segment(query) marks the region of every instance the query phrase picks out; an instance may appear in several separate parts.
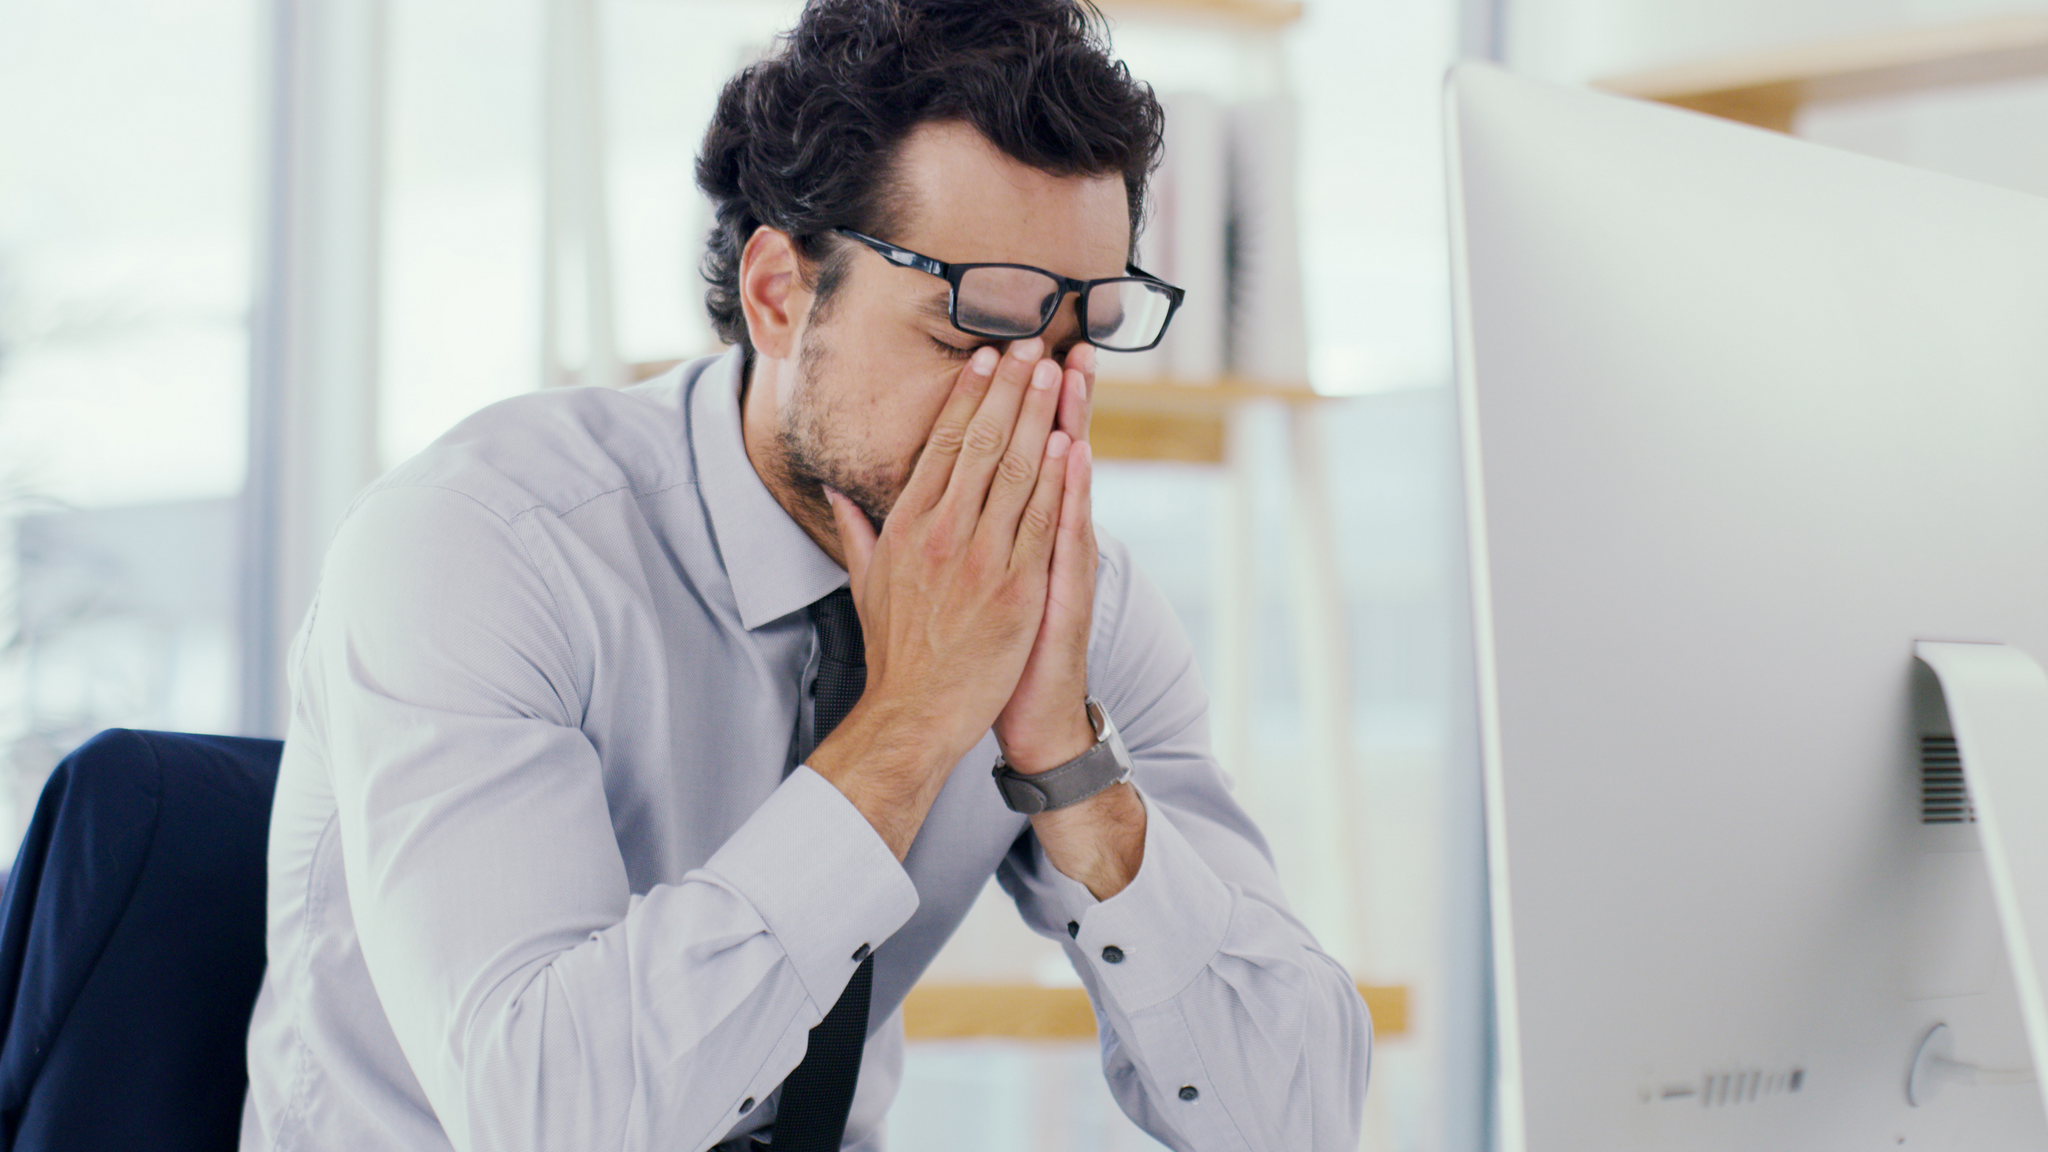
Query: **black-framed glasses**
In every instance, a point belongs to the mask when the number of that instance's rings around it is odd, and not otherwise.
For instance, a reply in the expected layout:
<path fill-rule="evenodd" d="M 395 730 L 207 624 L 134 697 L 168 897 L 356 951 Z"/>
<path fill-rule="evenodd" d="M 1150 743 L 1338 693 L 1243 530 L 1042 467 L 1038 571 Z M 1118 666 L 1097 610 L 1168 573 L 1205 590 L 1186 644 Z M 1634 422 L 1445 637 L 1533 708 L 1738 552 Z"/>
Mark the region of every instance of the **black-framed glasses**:
<path fill-rule="evenodd" d="M 1037 336 L 1049 326 L 1066 294 L 1078 294 L 1077 312 L 1082 340 L 1109 351 L 1143 351 L 1158 345 L 1185 292 L 1129 264 L 1125 276 L 1080 281 L 1027 265 L 999 263 L 948 264 L 841 226 L 832 231 L 862 243 L 893 264 L 937 276 L 949 282 L 949 320 L 963 332 L 992 339 L 1015 340 Z"/>

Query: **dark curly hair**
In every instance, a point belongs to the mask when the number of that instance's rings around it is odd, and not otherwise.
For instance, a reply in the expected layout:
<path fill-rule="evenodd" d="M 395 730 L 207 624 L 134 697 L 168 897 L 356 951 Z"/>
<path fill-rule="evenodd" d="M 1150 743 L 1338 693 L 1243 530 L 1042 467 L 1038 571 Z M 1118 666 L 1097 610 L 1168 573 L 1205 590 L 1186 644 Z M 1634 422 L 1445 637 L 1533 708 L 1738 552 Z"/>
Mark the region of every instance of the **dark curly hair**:
<path fill-rule="evenodd" d="M 1106 27 L 1091 0 L 811 0 L 773 54 L 738 73 L 723 89 L 697 161 L 696 179 L 716 210 L 702 267 L 711 321 L 724 341 L 750 347 L 739 292 L 740 254 L 762 224 L 790 234 L 808 266 L 803 272 L 821 307 L 843 279 L 846 246 L 830 229 L 843 226 L 887 237 L 903 200 L 891 179 L 894 156 L 909 131 L 926 122 L 953 120 L 969 123 L 1002 152 L 1026 165 L 1060 176 L 1121 174 L 1127 193 L 1134 242 L 1142 221 L 1145 185 L 1160 156 L 1163 114 L 1151 87 L 1133 80 L 1124 64 L 1109 57 Z"/>

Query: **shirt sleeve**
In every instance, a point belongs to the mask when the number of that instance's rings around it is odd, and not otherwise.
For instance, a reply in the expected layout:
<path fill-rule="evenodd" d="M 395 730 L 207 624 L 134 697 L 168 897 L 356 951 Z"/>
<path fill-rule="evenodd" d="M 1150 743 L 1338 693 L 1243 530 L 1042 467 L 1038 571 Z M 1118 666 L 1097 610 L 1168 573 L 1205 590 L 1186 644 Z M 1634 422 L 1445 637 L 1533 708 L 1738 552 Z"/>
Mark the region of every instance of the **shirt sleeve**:
<path fill-rule="evenodd" d="M 415 486 L 371 494 L 337 534 L 295 663 L 297 726 L 327 748 L 349 901 L 368 972 L 400 1047 L 454 1147 L 464 1152 L 595 1147 L 625 1150 L 710 1147 L 780 1085 L 856 967 L 855 951 L 892 935 L 917 908 L 916 890 L 888 847 L 837 789 L 806 768 L 798 768 L 704 865 L 677 882 L 634 895 L 612 826 L 597 752 L 579 727 L 578 657 L 516 526 L 455 492 Z"/>
<path fill-rule="evenodd" d="M 1090 687 L 1114 719 L 1133 759 L 1133 779 L 1148 814 L 1140 872 L 1125 889 L 1103 902 L 1052 866 L 1030 832 L 1021 837 L 999 870 L 999 879 L 1033 929 L 1062 943 L 1094 1004 L 1106 1079 L 1125 1114 L 1169 1147 L 1186 1152 L 1283 1149 L 1351 1151 L 1357 1144 L 1371 1055 L 1371 1020 L 1354 983 L 1287 908 L 1265 841 L 1234 799 L 1209 750 L 1206 697 L 1189 643 L 1163 599 L 1115 541 L 1105 536 L 1090 659 Z"/>

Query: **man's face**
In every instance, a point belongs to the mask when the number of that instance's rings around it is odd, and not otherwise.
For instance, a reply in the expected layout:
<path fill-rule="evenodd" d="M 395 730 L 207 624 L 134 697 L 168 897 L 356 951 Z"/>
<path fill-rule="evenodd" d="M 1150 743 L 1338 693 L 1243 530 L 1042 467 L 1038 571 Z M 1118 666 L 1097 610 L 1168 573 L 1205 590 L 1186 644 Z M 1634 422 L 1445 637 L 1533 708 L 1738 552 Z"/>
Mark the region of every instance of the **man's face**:
<path fill-rule="evenodd" d="M 802 486 L 829 484 L 854 500 L 878 525 L 893 506 L 961 369 L 976 348 L 996 342 L 961 332 L 947 318 L 948 285 L 937 276 L 892 265 L 865 247 L 857 247 L 839 290 L 807 318 L 798 337 L 798 370 L 784 378 L 778 394 L 778 447 L 792 479 Z M 1019 263 L 1081 280 L 1123 275 L 1130 239 L 1128 208 L 1121 176 L 1057 177 L 1007 158 L 968 124 L 945 122 L 922 125 L 905 140 L 896 168 L 909 205 L 896 232 L 879 238 L 948 263 Z M 1042 337 L 1053 355 L 1063 357 L 1077 341 L 1076 299 L 1070 295 Z"/>

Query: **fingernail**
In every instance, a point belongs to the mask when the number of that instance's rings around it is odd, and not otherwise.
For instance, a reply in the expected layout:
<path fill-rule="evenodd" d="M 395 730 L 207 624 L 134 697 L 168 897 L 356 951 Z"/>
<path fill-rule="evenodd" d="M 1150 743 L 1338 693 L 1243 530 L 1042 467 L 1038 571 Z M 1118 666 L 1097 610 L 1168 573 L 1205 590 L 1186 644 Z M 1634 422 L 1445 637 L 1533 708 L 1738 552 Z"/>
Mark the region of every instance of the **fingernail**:
<path fill-rule="evenodd" d="M 829 504 L 836 506 L 839 502 L 844 500 L 845 497 L 829 486 L 825 486 L 821 485 L 826 496 Z"/>
<path fill-rule="evenodd" d="M 1010 355 L 1021 362 L 1028 362 L 1040 359 L 1044 352 L 1044 345 L 1042 339 L 1034 337 L 1013 343 L 1010 347 Z"/>
<path fill-rule="evenodd" d="M 976 351 L 970 359 L 969 366 L 974 373 L 981 376 L 988 376 L 992 374 L 999 359 L 999 353 L 991 346 L 984 346 Z"/>
<path fill-rule="evenodd" d="M 1097 352 L 1094 346 L 1085 344 L 1080 346 L 1081 355 L 1080 362 L 1076 367 L 1084 373 L 1096 371 L 1097 367 Z"/>
<path fill-rule="evenodd" d="M 1034 367 L 1030 382 L 1034 390 L 1049 390 L 1061 379 L 1062 372 L 1051 360 L 1040 360 Z"/>
<path fill-rule="evenodd" d="M 1056 459 L 1062 458 L 1066 455 L 1071 444 L 1071 438 L 1063 431 L 1055 430 L 1049 437 L 1047 447 L 1047 454 L 1049 458 Z"/>

